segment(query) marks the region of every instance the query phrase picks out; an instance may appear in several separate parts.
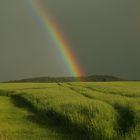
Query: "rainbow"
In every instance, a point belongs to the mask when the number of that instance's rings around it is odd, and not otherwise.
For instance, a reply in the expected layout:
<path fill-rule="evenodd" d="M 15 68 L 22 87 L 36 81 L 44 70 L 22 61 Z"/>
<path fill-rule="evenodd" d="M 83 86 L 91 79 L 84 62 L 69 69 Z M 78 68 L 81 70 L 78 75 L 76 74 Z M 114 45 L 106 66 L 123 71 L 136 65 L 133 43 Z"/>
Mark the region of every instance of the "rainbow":
<path fill-rule="evenodd" d="M 39 20 L 39 21 L 45 29 L 48 35 L 48 33 L 52 40 L 54 45 L 57 47 L 64 61 L 64 62 L 68 69 L 72 77 L 73 76 L 80 77 L 84 74 L 76 58 L 76 56 L 68 44 L 69 44 L 65 38 L 62 34 L 60 29 L 52 19 L 48 12 L 43 6 L 43 3 L 42 5 L 41 0 L 28 0 L 29 3 L 32 8 L 32 10 L 37 18 L 35 19 Z"/>

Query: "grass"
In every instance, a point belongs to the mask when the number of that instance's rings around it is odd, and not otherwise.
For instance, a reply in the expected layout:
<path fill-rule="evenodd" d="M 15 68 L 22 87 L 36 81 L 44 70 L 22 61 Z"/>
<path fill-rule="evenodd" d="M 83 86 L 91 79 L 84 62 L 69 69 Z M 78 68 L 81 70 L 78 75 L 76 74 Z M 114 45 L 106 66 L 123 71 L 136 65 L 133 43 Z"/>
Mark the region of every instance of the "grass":
<path fill-rule="evenodd" d="M 13 103 L 13 102 L 10 97 L 2 97 L 1 95 L 0 100 L 0 113 L 0 139 L 3 140 L 17 140 L 21 139 L 25 140 L 38 139 L 46 139 L 44 138 L 48 137 L 48 139 L 53 139 L 55 136 L 50 128 L 46 128 L 39 126 L 35 123 L 29 120 L 29 116 L 34 116 L 34 114 L 23 108 L 16 107 Z M 49 135 L 52 134 L 52 136 Z"/>
<path fill-rule="evenodd" d="M 87 140 L 140 140 L 140 82 L 98 82 L 91 83 L 93 82 L 85 83 L 78 83 L 57 83 L 49 84 L 41 83 L 43 84 L 35 83 L 37 84 L 32 83 L 8 84 L 0 84 L 0 127 L 0 139 L 24 139 L 22 140 L 31 139 L 35 140 L 44 139 L 52 140 L 54 139 Z"/>

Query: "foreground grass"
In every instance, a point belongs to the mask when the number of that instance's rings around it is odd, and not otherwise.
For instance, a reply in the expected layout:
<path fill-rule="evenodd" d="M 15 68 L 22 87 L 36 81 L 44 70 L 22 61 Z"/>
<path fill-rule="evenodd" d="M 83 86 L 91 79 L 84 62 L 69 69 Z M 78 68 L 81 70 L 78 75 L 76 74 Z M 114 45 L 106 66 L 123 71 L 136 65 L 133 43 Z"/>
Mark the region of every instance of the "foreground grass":
<path fill-rule="evenodd" d="M 12 100 L 11 97 L 4 97 L 0 96 L 0 140 L 32 140 L 30 139 L 37 140 L 46 140 L 47 137 L 50 140 L 62 139 L 62 136 L 60 137 L 61 134 L 60 134 L 53 130 L 51 128 L 47 123 L 47 119 L 46 121 L 46 125 L 42 124 L 43 125 L 38 125 L 37 122 L 37 117 L 35 114 L 24 108 L 18 107 L 12 102 L 15 102 L 15 100 Z M 32 120 L 29 120 L 32 118 L 36 118 L 36 122 Z"/>
<path fill-rule="evenodd" d="M 26 139 L 54 139 L 67 139 L 100 140 L 139 140 L 140 138 L 140 82 L 113 82 L 111 83 L 79 83 L 37 84 L 29 83 L 31 84 L 0 84 L 1 96 L 0 100 L 5 100 L 0 103 L 7 103 L 1 109 L 5 110 L 9 110 L 6 115 L 3 111 L 0 115 L 0 127 L 2 124 L 6 127 L 0 130 L 2 138 L 6 134 L 10 136 L 10 138 L 15 137 Z M 12 123 L 14 124 L 10 125 L 13 129 L 11 131 L 1 117 L 7 119 L 8 114 L 10 117 L 8 124 Z M 11 113 L 11 111 L 17 113 L 17 115 Z M 19 121 L 18 126 L 16 124 L 17 121 Z M 4 133 L 3 134 L 3 130 L 8 132 Z M 15 115 L 15 118 L 11 117 Z M 20 113 L 20 118 L 18 115 Z M 17 132 L 16 128 L 19 130 Z M 15 111 L 11 110 L 15 109 Z M 28 115 L 31 113 L 32 115 Z"/>

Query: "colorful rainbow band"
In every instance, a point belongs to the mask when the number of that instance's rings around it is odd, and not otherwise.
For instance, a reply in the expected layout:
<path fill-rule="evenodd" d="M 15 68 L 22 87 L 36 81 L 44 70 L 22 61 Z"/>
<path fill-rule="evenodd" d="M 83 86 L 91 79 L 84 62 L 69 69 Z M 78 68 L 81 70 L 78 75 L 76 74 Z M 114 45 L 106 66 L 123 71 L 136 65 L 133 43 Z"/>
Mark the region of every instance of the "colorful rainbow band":
<path fill-rule="evenodd" d="M 69 46 L 68 43 L 62 34 L 60 30 L 61 29 L 57 27 L 59 26 L 54 23 L 51 18 L 43 7 L 43 4 L 41 4 L 41 0 L 28 0 L 33 10 L 33 11 L 37 18 L 42 24 L 45 28 L 46 32 L 49 33 L 49 34 L 55 45 L 59 50 L 59 51 L 62 56 L 67 67 L 70 72 L 71 76 L 82 77 L 84 73 L 82 71 L 81 67 L 80 67 L 78 62 L 74 53 Z"/>

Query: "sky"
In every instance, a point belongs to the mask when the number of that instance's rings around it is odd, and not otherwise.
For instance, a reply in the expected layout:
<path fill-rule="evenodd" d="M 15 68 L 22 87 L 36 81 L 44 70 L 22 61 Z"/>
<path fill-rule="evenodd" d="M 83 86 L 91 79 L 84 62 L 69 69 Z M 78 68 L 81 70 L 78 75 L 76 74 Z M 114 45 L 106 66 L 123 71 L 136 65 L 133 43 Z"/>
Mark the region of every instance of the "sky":
<path fill-rule="evenodd" d="M 101 75 L 112 75 L 127 79 L 140 79 L 140 7 L 139 9 L 140 1 L 138 0 L 68 0 L 42 0 L 43 5 L 49 12 L 49 13 L 62 30 L 63 34 L 67 39 L 71 45 L 71 48 L 75 53 L 83 71 L 85 71 L 85 75 L 92 75 L 96 74 Z M 32 9 L 26 0 L 1 0 L 0 3 L 0 81 L 19 79 L 32 77 L 49 76 L 71 76 L 62 60 L 60 57 L 61 54 L 50 44 L 49 38 L 44 29 L 33 15 Z"/>

